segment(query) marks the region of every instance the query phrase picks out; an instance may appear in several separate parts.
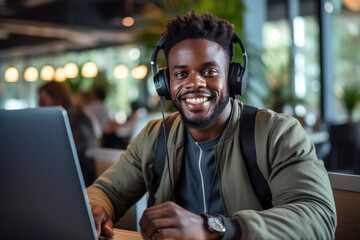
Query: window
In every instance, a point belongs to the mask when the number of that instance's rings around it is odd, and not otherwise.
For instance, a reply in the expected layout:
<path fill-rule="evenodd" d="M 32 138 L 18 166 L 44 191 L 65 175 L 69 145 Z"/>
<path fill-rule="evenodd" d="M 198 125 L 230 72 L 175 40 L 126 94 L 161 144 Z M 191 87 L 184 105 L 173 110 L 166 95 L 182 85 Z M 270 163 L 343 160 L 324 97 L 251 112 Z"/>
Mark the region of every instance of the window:
<path fill-rule="evenodd" d="M 278 112 L 284 112 L 299 118 L 308 131 L 317 131 L 319 127 L 318 125 L 321 113 L 320 108 L 321 108 L 320 99 L 321 94 L 320 71 L 319 26 L 316 9 L 316 1 L 297 1 L 298 5 L 289 5 L 287 1 L 269 1 L 268 8 L 268 20 L 264 25 L 263 29 L 264 43 L 264 50 L 263 59 L 266 67 L 266 71 L 269 87 L 269 94 L 265 101 L 268 107 Z"/>

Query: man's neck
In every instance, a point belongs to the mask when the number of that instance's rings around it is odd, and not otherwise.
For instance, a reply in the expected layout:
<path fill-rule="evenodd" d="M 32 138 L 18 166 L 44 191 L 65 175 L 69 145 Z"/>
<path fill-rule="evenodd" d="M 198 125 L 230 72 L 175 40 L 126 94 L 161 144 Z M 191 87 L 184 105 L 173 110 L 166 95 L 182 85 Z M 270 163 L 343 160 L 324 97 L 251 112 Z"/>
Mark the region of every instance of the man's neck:
<path fill-rule="evenodd" d="M 205 128 L 198 129 L 194 128 L 188 128 L 189 131 L 191 135 L 195 140 L 195 141 L 200 142 L 206 141 L 216 137 L 217 136 L 224 130 L 229 120 L 231 112 L 232 105 L 232 101 L 229 101 L 223 111 L 213 123 L 209 126 Z"/>

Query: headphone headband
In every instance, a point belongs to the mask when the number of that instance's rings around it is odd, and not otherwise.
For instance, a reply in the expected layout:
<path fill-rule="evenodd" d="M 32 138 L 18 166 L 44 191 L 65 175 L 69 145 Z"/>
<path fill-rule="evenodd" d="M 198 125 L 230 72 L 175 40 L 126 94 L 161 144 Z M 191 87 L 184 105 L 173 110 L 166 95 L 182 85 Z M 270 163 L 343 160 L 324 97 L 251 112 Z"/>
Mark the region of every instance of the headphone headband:
<path fill-rule="evenodd" d="M 154 70 L 157 68 L 156 63 L 157 55 L 160 49 L 164 49 L 165 43 L 165 39 L 163 38 L 161 38 L 157 43 L 154 50 L 153 51 L 151 58 L 151 59 L 150 63 L 153 76 L 157 73 L 157 70 Z"/>
<path fill-rule="evenodd" d="M 235 32 L 232 40 L 233 42 L 234 43 L 238 43 L 240 46 L 242 52 L 243 60 L 243 66 L 247 71 L 247 55 L 245 47 L 241 40 Z"/>

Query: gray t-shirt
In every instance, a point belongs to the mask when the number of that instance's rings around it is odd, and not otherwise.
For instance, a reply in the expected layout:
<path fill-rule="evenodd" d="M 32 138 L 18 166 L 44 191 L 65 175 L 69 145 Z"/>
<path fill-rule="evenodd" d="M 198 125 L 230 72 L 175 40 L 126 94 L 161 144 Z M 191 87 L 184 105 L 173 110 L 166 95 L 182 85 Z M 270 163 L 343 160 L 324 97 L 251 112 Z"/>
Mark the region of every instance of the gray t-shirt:
<path fill-rule="evenodd" d="M 216 175 L 215 175 L 216 165 L 214 157 L 214 149 L 221 136 L 220 135 L 210 140 L 203 142 L 197 142 L 192 138 L 191 134 L 187 131 L 187 140 L 185 146 L 185 158 L 183 162 L 179 179 L 175 191 L 175 199 L 178 204 L 188 210 L 194 213 L 224 214 L 224 211 L 222 201 L 219 190 L 219 183 Z M 215 176 L 215 180 L 211 191 L 211 186 L 214 176 Z M 211 206 L 209 206 L 211 200 Z"/>

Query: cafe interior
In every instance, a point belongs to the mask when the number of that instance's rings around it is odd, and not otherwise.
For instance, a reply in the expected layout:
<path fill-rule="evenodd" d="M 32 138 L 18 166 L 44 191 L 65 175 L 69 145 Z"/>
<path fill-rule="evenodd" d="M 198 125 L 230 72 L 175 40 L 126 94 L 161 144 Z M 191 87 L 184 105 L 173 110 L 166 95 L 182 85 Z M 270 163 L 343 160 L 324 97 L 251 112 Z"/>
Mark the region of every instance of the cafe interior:
<path fill-rule="evenodd" d="M 228 0 L 220 1 L 152 0 L 0 0 L 0 109 L 19 109 L 39 107 L 39 88 L 49 82 L 60 82 L 70 87 L 73 101 L 84 105 L 91 104 L 94 89 L 102 89 L 104 94 L 101 101 L 106 110 L 107 124 L 97 137 L 98 146 L 87 149 L 86 156 L 95 159 L 97 177 L 116 161 L 129 143 L 149 120 L 161 117 L 160 99 L 154 86 L 150 63 L 151 55 L 167 18 L 195 9 L 199 13 L 207 11 L 226 19 L 235 25 L 235 31 L 243 41 L 248 55 L 249 80 L 246 93 L 238 98 L 246 104 L 287 114 L 298 119 L 315 146 L 318 158 L 323 160 L 332 186 L 338 214 L 337 239 L 360 239 L 360 0 Z M 115 225 L 122 229 L 138 230 L 137 223 L 146 204 L 144 197 Z M 164 102 L 165 114 L 176 111 L 169 100 Z M 241 50 L 236 48 L 234 61 L 242 63 Z M 166 65 L 165 58 L 160 53 L 157 63 L 161 68 Z"/>

